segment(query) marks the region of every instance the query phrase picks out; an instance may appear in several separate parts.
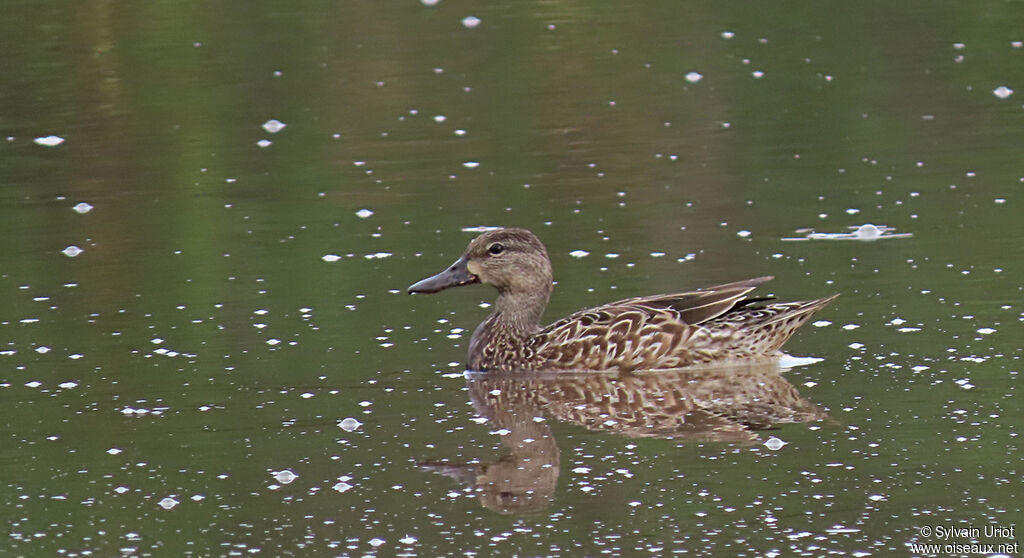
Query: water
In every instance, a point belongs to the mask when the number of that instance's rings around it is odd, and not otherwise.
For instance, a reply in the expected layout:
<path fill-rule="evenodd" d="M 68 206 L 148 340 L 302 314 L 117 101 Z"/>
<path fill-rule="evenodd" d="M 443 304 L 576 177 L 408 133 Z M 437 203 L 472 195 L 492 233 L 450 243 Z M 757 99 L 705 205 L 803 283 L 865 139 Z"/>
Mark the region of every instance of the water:
<path fill-rule="evenodd" d="M 1024 170 L 1020 164 L 1023 18 L 1012 5 L 908 4 L 637 5 L 492 3 L 471 7 L 449 1 L 388 4 L 314 3 L 297 10 L 230 2 L 194 7 L 8 3 L 2 20 L 6 77 L 0 85 L 0 233 L 6 241 L 0 256 L 0 458 L 5 555 L 741 555 L 924 555 L 910 543 L 1020 543 L 1020 537 L 961 534 L 945 540 L 922 528 L 1020 526 L 1021 355 Z M 780 379 L 826 417 L 778 423 L 728 439 L 630 432 L 534 406 L 518 431 L 479 404 L 478 380 L 461 374 L 468 338 L 494 296 L 480 285 L 410 298 L 404 288 L 453 261 L 480 226 L 530 227 L 548 245 L 558 283 L 546 318 L 628 296 L 683 290 L 768 274 L 777 278 L 760 291 L 790 300 L 842 294 L 786 345 L 791 353 L 825 359 L 784 372 Z M 525 455 L 540 463 L 532 493 L 472 488 Z M 912 236 L 874 241 L 782 241 L 815 233 L 848 233 L 868 223 Z"/>

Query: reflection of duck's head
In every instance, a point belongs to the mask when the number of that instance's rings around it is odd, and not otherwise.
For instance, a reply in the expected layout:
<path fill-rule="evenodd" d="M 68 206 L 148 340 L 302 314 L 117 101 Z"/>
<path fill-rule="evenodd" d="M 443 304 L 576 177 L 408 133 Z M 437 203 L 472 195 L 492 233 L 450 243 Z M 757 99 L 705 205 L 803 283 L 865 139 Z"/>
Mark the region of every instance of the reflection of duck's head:
<path fill-rule="evenodd" d="M 528 458 L 513 453 L 504 456 L 496 462 L 488 463 L 465 464 L 442 462 L 423 462 L 418 464 L 421 468 L 450 477 L 469 487 L 473 488 L 481 505 L 493 511 L 505 514 L 526 513 L 542 510 L 550 504 L 555 492 L 559 475 L 558 462 L 550 463 L 542 459 Z"/>

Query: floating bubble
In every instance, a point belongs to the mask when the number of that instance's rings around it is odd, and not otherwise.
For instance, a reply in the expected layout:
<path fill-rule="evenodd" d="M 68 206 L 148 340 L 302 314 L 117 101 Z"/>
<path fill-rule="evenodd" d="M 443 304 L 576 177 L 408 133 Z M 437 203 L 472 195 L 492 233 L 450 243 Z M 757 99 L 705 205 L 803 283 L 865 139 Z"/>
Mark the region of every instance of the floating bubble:
<path fill-rule="evenodd" d="M 480 18 L 473 16 L 467 16 L 460 21 L 467 29 L 472 29 L 478 26 L 481 22 Z"/>
<path fill-rule="evenodd" d="M 273 472 L 272 475 L 276 481 L 282 484 L 289 484 L 298 478 L 298 475 L 288 469 L 277 472 Z"/>
<path fill-rule="evenodd" d="M 357 211 L 355 215 L 360 218 L 365 219 L 373 215 L 374 211 L 364 208 Z"/>
<path fill-rule="evenodd" d="M 81 202 L 72 207 L 72 210 L 80 214 L 84 214 L 89 212 L 93 209 L 92 205 L 86 202 Z"/>
<path fill-rule="evenodd" d="M 347 432 L 352 432 L 358 429 L 363 424 L 355 418 L 349 417 L 344 419 L 339 422 L 339 427 Z"/>
<path fill-rule="evenodd" d="M 280 131 L 286 127 L 286 124 L 276 119 L 272 119 L 265 122 L 262 126 L 263 129 L 270 133 L 276 133 Z"/>
<path fill-rule="evenodd" d="M 169 497 L 166 497 L 161 500 L 158 503 L 159 506 L 166 510 L 169 510 L 175 507 L 179 502 L 173 498 Z"/>
<path fill-rule="evenodd" d="M 776 451 L 788 444 L 784 441 L 774 436 L 772 436 L 765 441 L 763 445 L 772 451 Z"/>
<path fill-rule="evenodd" d="M 81 254 L 84 250 L 74 245 L 72 245 L 65 248 L 62 252 L 65 256 L 73 258 Z"/>
<path fill-rule="evenodd" d="M 695 71 L 691 71 L 684 76 L 686 80 L 691 83 L 696 83 L 700 81 L 703 77 L 703 75 Z"/>

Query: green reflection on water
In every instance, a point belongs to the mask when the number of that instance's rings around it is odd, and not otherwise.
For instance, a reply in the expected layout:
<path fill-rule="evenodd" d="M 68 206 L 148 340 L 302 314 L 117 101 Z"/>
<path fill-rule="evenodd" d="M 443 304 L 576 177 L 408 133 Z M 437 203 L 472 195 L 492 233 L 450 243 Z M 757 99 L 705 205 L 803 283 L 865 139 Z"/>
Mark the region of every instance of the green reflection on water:
<path fill-rule="evenodd" d="M 1 546 L 13 555 L 66 553 L 225 554 L 256 548 L 269 555 L 512 553 L 570 555 L 690 552 L 713 554 L 900 552 L 924 524 L 1009 524 L 1022 514 L 1013 489 L 1017 480 L 1021 243 L 1020 92 L 1000 101 L 993 88 L 1022 89 L 1021 11 L 1011 4 L 740 4 L 716 5 L 573 3 L 467 5 L 446 0 L 431 9 L 417 3 L 316 2 L 287 7 L 265 3 L 8 2 L 0 26 L 6 73 L 0 84 L 0 233 L 7 240 L 0 255 L 0 360 L 3 502 L 12 533 Z M 558 283 L 547 318 L 626 296 L 681 290 L 763 274 L 776 275 L 772 290 L 783 299 L 844 293 L 821 317 L 832 326 L 803 328 L 787 347 L 826 362 L 786 374 L 806 399 L 830 412 L 836 424 L 785 425 L 773 433 L 789 444 L 774 454 L 726 443 L 627 438 L 551 420 L 561 451 L 560 480 L 548 508 L 508 517 L 487 511 L 455 481 L 415 468 L 417 462 L 445 457 L 484 461 L 502 448 L 490 425 L 477 423 L 458 371 L 468 337 L 492 295 L 482 288 L 413 301 L 402 288 L 454 259 L 470 236 L 460 228 L 495 224 L 530 227 L 548 244 Z M 867 222 L 890 225 L 915 237 L 876 243 L 780 243 L 801 226 L 834 232 Z M 67 141 L 50 149 L 31 141 L 51 133 Z M 364 422 L 353 434 L 335 426 L 345 416 Z M 270 474 L 285 468 L 300 476 L 282 486 Z M 288 125 L 275 135 L 260 128 L 270 118 Z M 572 469 L 590 467 L 587 493 Z M 69 209 L 81 200 L 96 207 L 82 216 Z M 483 21 L 470 31 L 459 22 L 468 14 Z M 70 244 L 85 250 L 74 259 L 59 253 Z M 180 503 L 169 511 L 156 504 L 169 495 Z M 333 490 L 340 476 L 353 488 Z"/>

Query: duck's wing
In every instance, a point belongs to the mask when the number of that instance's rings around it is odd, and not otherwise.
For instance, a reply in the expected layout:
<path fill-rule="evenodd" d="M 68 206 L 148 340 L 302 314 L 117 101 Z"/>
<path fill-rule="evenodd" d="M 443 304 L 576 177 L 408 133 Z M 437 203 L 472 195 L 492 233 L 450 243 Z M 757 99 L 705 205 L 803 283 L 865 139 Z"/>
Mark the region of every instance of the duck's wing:
<path fill-rule="evenodd" d="M 692 355 L 685 347 L 693 335 L 703 329 L 700 325 L 729 311 L 751 291 L 773 277 L 761 277 L 691 292 L 632 298 L 577 312 L 544 328 L 529 340 L 529 353 L 549 367 L 561 369 L 578 369 L 601 370 L 612 368 L 627 369 L 666 368 L 686 365 L 702 360 L 699 355 Z"/>
<path fill-rule="evenodd" d="M 676 313 L 676 319 L 691 325 L 697 325 L 722 315 L 731 309 L 746 295 L 762 284 L 772 280 L 772 275 L 755 278 L 706 288 L 691 292 L 639 297 L 628 299 L 593 309 L 599 310 L 609 306 L 635 305 L 655 309 L 672 311 Z M 577 314 L 588 312 L 584 310 Z"/>

